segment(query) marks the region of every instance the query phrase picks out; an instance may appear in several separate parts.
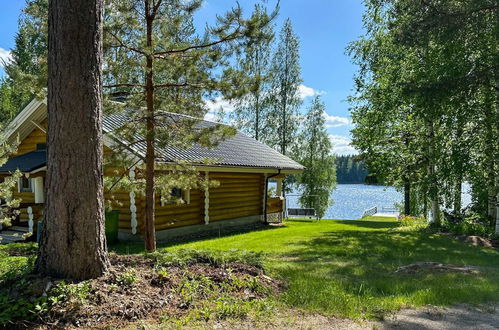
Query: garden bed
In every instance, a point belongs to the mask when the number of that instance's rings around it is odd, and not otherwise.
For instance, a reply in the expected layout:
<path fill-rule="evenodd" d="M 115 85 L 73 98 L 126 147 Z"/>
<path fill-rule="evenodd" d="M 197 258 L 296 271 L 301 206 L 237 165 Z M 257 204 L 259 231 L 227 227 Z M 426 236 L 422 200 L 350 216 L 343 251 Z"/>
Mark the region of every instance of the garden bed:
<path fill-rule="evenodd" d="M 236 260 L 235 256 L 211 257 L 208 253 L 183 251 L 175 254 L 162 253 L 162 254 L 123 256 L 114 255 L 110 257 L 111 267 L 108 273 L 98 279 L 73 283 L 66 282 L 58 279 L 27 274 L 21 279 L 15 278 L 0 285 L 0 320 L 6 328 L 54 328 L 89 327 L 93 328 L 120 327 L 143 319 L 163 321 L 169 318 L 177 320 L 184 318 L 207 321 L 211 319 L 242 318 L 249 314 L 268 309 L 266 298 L 270 295 L 275 295 L 279 289 L 279 284 L 264 273 L 261 267 Z"/>

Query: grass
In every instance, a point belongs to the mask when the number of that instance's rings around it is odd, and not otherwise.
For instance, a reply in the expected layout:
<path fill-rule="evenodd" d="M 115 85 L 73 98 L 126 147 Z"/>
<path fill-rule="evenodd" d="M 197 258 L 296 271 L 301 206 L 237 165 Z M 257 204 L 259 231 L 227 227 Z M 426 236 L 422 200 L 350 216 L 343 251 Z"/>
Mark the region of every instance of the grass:
<path fill-rule="evenodd" d="M 387 313 L 403 307 L 415 307 L 429 304 L 442 306 L 463 303 L 478 304 L 499 299 L 499 250 L 471 246 L 448 237 L 427 231 L 408 228 L 401 230 L 398 223 L 391 218 L 370 218 L 356 221 L 322 220 L 318 222 L 303 220 L 287 221 L 283 226 L 227 236 L 184 243 L 176 243 L 161 247 L 155 257 L 164 256 L 165 262 L 187 262 L 181 258 L 171 259 L 169 253 L 198 250 L 215 250 L 212 255 L 203 252 L 202 258 L 212 258 L 214 262 L 223 262 L 224 258 L 218 251 L 240 250 L 266 254 L 264 267 L 271 276 L 282 278 L 287 284 L 282 294 L 276 298 L 278 303 L 312 312 L 354 318 L 381 318 Z M 421 261 L 429 261 L 481 267 L 479 274 L 437 273 L 424 273 L 413 275 L 395 273 L 398 267 Z M 4 253 L 0 258 L 0 277 L 22 271 L 28 262 L 26 257 L 9 257 Z M 120 244 L 110 248 L 120 253 L 139 253 L 142 249 L 141 245 Z"/>
<path fill-rule="evenodd" d="M 411 230 L 396 230 L 398 223 L 391 218 L 372 219 L 365 221 L 344 221 L 324 220 L 317 222 L 302 220 L 287 221 L 283 227 L 176 245 L 167 249 L 179 249 L 183 248 L 225 250 L 236 249 L 267 253 L 266 269 L 274 276 L 282 277 L 289 285 L 280 298 L 286 304 L 309 311 L 352 318 L 380 318 L 388 312 L 407 306 L 436 305 L 449 305 L 461 303 L 477 304 L 498 299 L 499 295 L 499 251 L 491 249 L 470 246 L 447 237 L 423 231 Z M 398 267 L 420 261 L 431 261 L 461 265 L 469 265 L 483 267 L 479 275 L 449 273 L 408 275 L 393 273 Z"/>

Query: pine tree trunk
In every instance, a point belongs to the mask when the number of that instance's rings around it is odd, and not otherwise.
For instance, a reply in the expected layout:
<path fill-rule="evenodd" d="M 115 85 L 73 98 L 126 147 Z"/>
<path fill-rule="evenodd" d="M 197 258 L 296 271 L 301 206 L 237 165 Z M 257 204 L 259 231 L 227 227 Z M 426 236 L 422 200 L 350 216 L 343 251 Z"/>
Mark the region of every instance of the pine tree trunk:
<path fill-rule="evenodd" d="M 155 214 L 155 191 L 154 187 L 155 183 L 155 133 L 154 102 L 153 56 L 148 54 L 146 61 L 147 70 L 146 71 L 146 96 L 147 118 L 146 129 L 147 133 L 146 140 L 146 166 L 145 215 L 145 249 L 148 251 L 154 251 L 156 247 L 155 226 L 154 222 Z M 147 47 L 152 47 L 152 28 L 154 17 L 152 16 L 149 1 L 145 0 L 145 4 L 147 37 Z"/>
<path fill-rule="evenodd" d="M 76 279 L 86 279 L 98 277 L 108 269 L 107 251 L 104 228 L 102 149 L 102 36 L 103 0 L 50 0 L 49 5 L 48 99 L 48 158 L 46 182 L 46 200 L 41 242 L 36 265 L 37 271 L 45 275 Z"/>

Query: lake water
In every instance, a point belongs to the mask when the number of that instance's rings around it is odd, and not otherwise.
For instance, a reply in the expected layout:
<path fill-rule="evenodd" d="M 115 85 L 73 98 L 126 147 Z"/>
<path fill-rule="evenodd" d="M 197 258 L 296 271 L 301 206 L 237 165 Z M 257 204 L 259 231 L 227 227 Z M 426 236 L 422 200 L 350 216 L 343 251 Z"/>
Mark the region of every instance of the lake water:
<path fill-rule="evenodd" d="M 325 213 L 324 219 L 357 219 L 361 217 L 366 209 L 376 206 L 379 208 L 392 208 L 397 204 L 403 204 L 403 194 L 399 192 L 393 187 L 378 186 L 374 185 L 352 184 L 338 184 L 336 188 L 331 195 L 331 198 L 334 202 Z M 467 183 L 463 183 L 462 206 L 465 207 L 471 203 L 470 185 Z M 295 191 L 287 195 L 288 208 L 300 207 L 298 203 L 298 197 L 299 191 Z"/>
<path fill-rule="evenodd" d="M 366 209 L 376 206 L 379 208 L 384 207 L 394 208 L 395 203 L 402 203 L 403 199 L 403 195 L 394 188 L 381 186 L 357 184 L 338 184 L 336 188 L 330 196 L 334 203 L 326 212 L 324 218 L 327 219 L 357 219 L 361 217 Z M 297 192 L 288 194 L 287 198 L 288 208 L 300 207 L 297 202 L 298 199 Z"/>

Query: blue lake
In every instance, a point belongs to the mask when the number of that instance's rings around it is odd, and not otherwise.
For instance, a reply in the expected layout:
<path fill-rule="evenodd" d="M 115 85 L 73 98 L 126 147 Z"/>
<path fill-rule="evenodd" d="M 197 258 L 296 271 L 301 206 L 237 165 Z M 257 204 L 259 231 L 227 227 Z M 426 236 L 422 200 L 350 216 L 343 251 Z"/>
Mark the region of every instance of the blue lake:
<path fill-rule="evenodd" d="M 390 187 L 379 186 L 358 184 L 338 184 L 336 188 L 331 195 L 331 198 L 334 202 L 332 206 L 327 210 L 324 218 L 329 219 L 356 219 L 360 218 L 365 210 L 374 206 L 379 208 L 384 207 L 392 208 L 396 203 L 400 204 L 403 200 L 403 195 L 394 188 Z M 295 196 L 300 192 L 295 192 L 288 194 L 287 199 L 288 207 L 299 207 L 297 201 L 299 196 Z"/>

